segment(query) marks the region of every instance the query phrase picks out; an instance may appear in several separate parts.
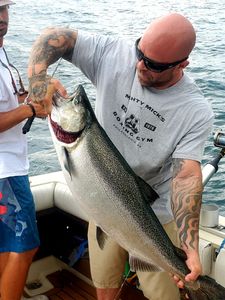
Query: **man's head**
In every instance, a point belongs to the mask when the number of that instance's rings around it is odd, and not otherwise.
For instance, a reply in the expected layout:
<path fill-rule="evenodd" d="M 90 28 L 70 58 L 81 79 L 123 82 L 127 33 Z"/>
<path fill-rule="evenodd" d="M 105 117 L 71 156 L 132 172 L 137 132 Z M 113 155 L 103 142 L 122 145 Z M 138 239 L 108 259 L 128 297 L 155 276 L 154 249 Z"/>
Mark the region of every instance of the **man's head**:
<path fill-rule="evenodd" d="M 191 23 L 183 16 L 176 13 L 172 13 L 156 20 L 151 23 L 144 33 L 140 40 L 136 42 L 136 48 L 138 61 L 137 64 L 137 70 L 140 83 L 144 86 L 150 86 L 162 89 L 166 88 L 176 83 L 182 76 L 183 70 L 189 63 L 187 60 L 189 55 L 194 47 L 196 38 L 195 31 Z"/>
<path fill-rule="evenodd" d="M 7 33 L 8 27 L 8 6 L 12 4 L 13 4 L 13 2 L 9 0 L 0 0 L 0 46 L 2 46 L 3 42 L 3 38 L 6 33 Z"/>

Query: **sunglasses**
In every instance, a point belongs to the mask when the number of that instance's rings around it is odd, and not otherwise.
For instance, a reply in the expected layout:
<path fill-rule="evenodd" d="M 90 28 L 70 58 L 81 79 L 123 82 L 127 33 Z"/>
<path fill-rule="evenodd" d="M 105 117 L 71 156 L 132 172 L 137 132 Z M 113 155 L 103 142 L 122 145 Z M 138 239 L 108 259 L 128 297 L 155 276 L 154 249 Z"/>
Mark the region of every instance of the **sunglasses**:
<path fill-rule="evenodd" d="M 160 73 L 166 70 L 170 69 L 184 61 L 189 57 L 185 57 L 184 59 L 170 63 L 159 63 L 152 60 L 146 57 L 143 53 L 138 47 L 139 42 L 141 38 L 140 38 L 136 40 L 135 45 L 136 50 L 136 54 L 138 61 L 139 61 L 143 60 L 145 67 L 149 70 L 153 72 Z"/>
<path fill-rule="evenodd" d="M 4 48 L 3 49 L 3 50 L 5 54 L 8 64 L 7 66 L 0 58 L 0 62 L 2 65 L 4 67 L 9 71 L 13 88 L 14 90 L 14 94 L 17 94 L 18 96 L 22 96 L 27 93 L 27 92 L 23 84 L 22 79 L 17 68 L 12 64 L 10 63 L 6 52 Z M 19 89 L 18 89 L 13 76 L 12 72 L 8 66 L 8 65 L 12 68 L 14 69 L 17 74 L 18 77 Z"/>

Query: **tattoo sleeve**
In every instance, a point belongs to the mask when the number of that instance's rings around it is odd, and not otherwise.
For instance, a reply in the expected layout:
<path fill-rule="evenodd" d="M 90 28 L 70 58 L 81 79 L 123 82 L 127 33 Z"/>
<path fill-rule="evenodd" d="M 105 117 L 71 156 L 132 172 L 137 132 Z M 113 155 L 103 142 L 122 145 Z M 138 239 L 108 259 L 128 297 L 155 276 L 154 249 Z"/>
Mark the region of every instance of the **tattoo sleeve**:
<path fill-rule="evenodd" d="M 73 50 L 76 40 L 77 32 L 69 29 L 59 29 L 61 28 L 52 29 L 50 28 L 43 32 L 36 41 L 33 46 L 31 52 L 29 62 L 29 66 L 32 67 L 32 74 L 30 75 L 35 75 L 41 73 L 36 70 L 36 65 L 43 65 L 45 68 L 52 64 L 56 61 L 61 57 L 71 61 L 72 57 Z"/>
<path fill-rule="evenodd" d="M 199 175 L 199 168 L 197 172 L 193 171 L 191 167 L 187 167 L 188 160 L 178 159 L 173 159 L 173 168 L 172 191 L 172 202 L 171 207 L 177 224 L 182 247 L 188 249 L 198 249 L 199 215 L 200 213 L 202 194 L 203 189 L 201 175 Z"/>
<path fill-rule="evenodd" d="M 48 83 L 48 80 L 46 80 L 48 67 L 55 62 L 61 57 L 69 61 L 73 60 L 72 59 L 73 51 L 75 44 L 77 36 L 77 32 L 66 28 L 49 28 L 42 33 L 38 38 L 32 47 L 28 64 L 29 91 L 32 91 L 32 98 L 37 101 L 41 99 L 45 95 Z"/>

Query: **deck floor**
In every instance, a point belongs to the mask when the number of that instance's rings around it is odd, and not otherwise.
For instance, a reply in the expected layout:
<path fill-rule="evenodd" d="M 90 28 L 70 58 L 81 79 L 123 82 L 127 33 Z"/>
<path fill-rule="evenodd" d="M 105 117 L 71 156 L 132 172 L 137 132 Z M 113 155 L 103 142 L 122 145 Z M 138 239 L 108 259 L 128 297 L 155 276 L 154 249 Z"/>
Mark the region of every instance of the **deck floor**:
<path fill-rule="evenodd" d="M 87 283 L 79 278 L 71 272 L 67 270 L 63 269 L 63 270 L 55 272 L 47 276 L 48 280 L 53 284 L 54 288 L 45 293 L 48 296 L 49 300 L 97 300 L 96 291 L 95 287 Z M 139 290 L 127 283 L 125 283 L 122 289 L 120 295 L 114 300 L 147 300 L 147 298 L 143 295 L 142 291 Z M 89 259 L 82 259 L 75 265 L 75 269 L 81 273 L 85 276 L 90 279 L 91 277 L 90 272 Z M 181 294 L 181 299 L 187 299 L 184 294 Z"/>
<path fill-rule="evenodd" d="M 46 293 L 50 300 L 93 300 L 97 299 L 96 296 L 95 288 L 91 286 L 71 273 L 66 270 L 61 270 L 63 271 L 56 272 L 52 274 L 47 277 L 54 286 L 54 289 L 53 289 Z"/>
<path fill-rule="evenodd" d="M 91 286 L 85 282 L 66 270 L 62 270 L 54 273 L 48 276 L 48 278 L 54 286 L 55 288 L 46 293 L 50 300 L 97 300 L 95 288 Z M 143 295 L 141 291 L 137 290 L 132 287 L 125 284 L 118 299 L 119 300 L 147 300 Z"/>
<path fill-rule="evenodd" d="M 95 287 L 87 283 L 72 273 L 67 270 L 63 269 L 63 270 L 55 272 L 47 276 L 48 280 L 53 284 L 54 288 L 45 293 L 49 298 L 49 300 L 97 300 L 96 291 Z M 119 296 L 114 300 L 147 300 L 143 295 L 143 293 L 139 290 L 138 290 L 127 283 L 124 283 L 123 287 Z M 91 279 L 89 259 L 85 258 L 79 260 L 74 267 L 76 270 L 88 278 Z"/>

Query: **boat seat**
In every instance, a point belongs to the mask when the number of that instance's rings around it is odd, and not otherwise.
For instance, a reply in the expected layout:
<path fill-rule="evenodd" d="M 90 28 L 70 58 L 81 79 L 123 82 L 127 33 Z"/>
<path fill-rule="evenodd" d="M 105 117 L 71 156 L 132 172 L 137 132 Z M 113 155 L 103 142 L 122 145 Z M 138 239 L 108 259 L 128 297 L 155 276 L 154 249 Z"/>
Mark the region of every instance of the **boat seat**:
<path fill-rule="evenodd" d="M 51 174 L 47 174 L 44 176 L 40 175 L 31 178 L 31 188 L 35 203 L 35 208 L 37 212 L 51 208 L 56 207 L 61 210 L 83 220 L 88 221 L 88 217 L 77 202 L 75 198 L 73 197 L 60 172 L 58 172 L 58 175 L 55 179 L 55 173 L 52 177 Z"/>

